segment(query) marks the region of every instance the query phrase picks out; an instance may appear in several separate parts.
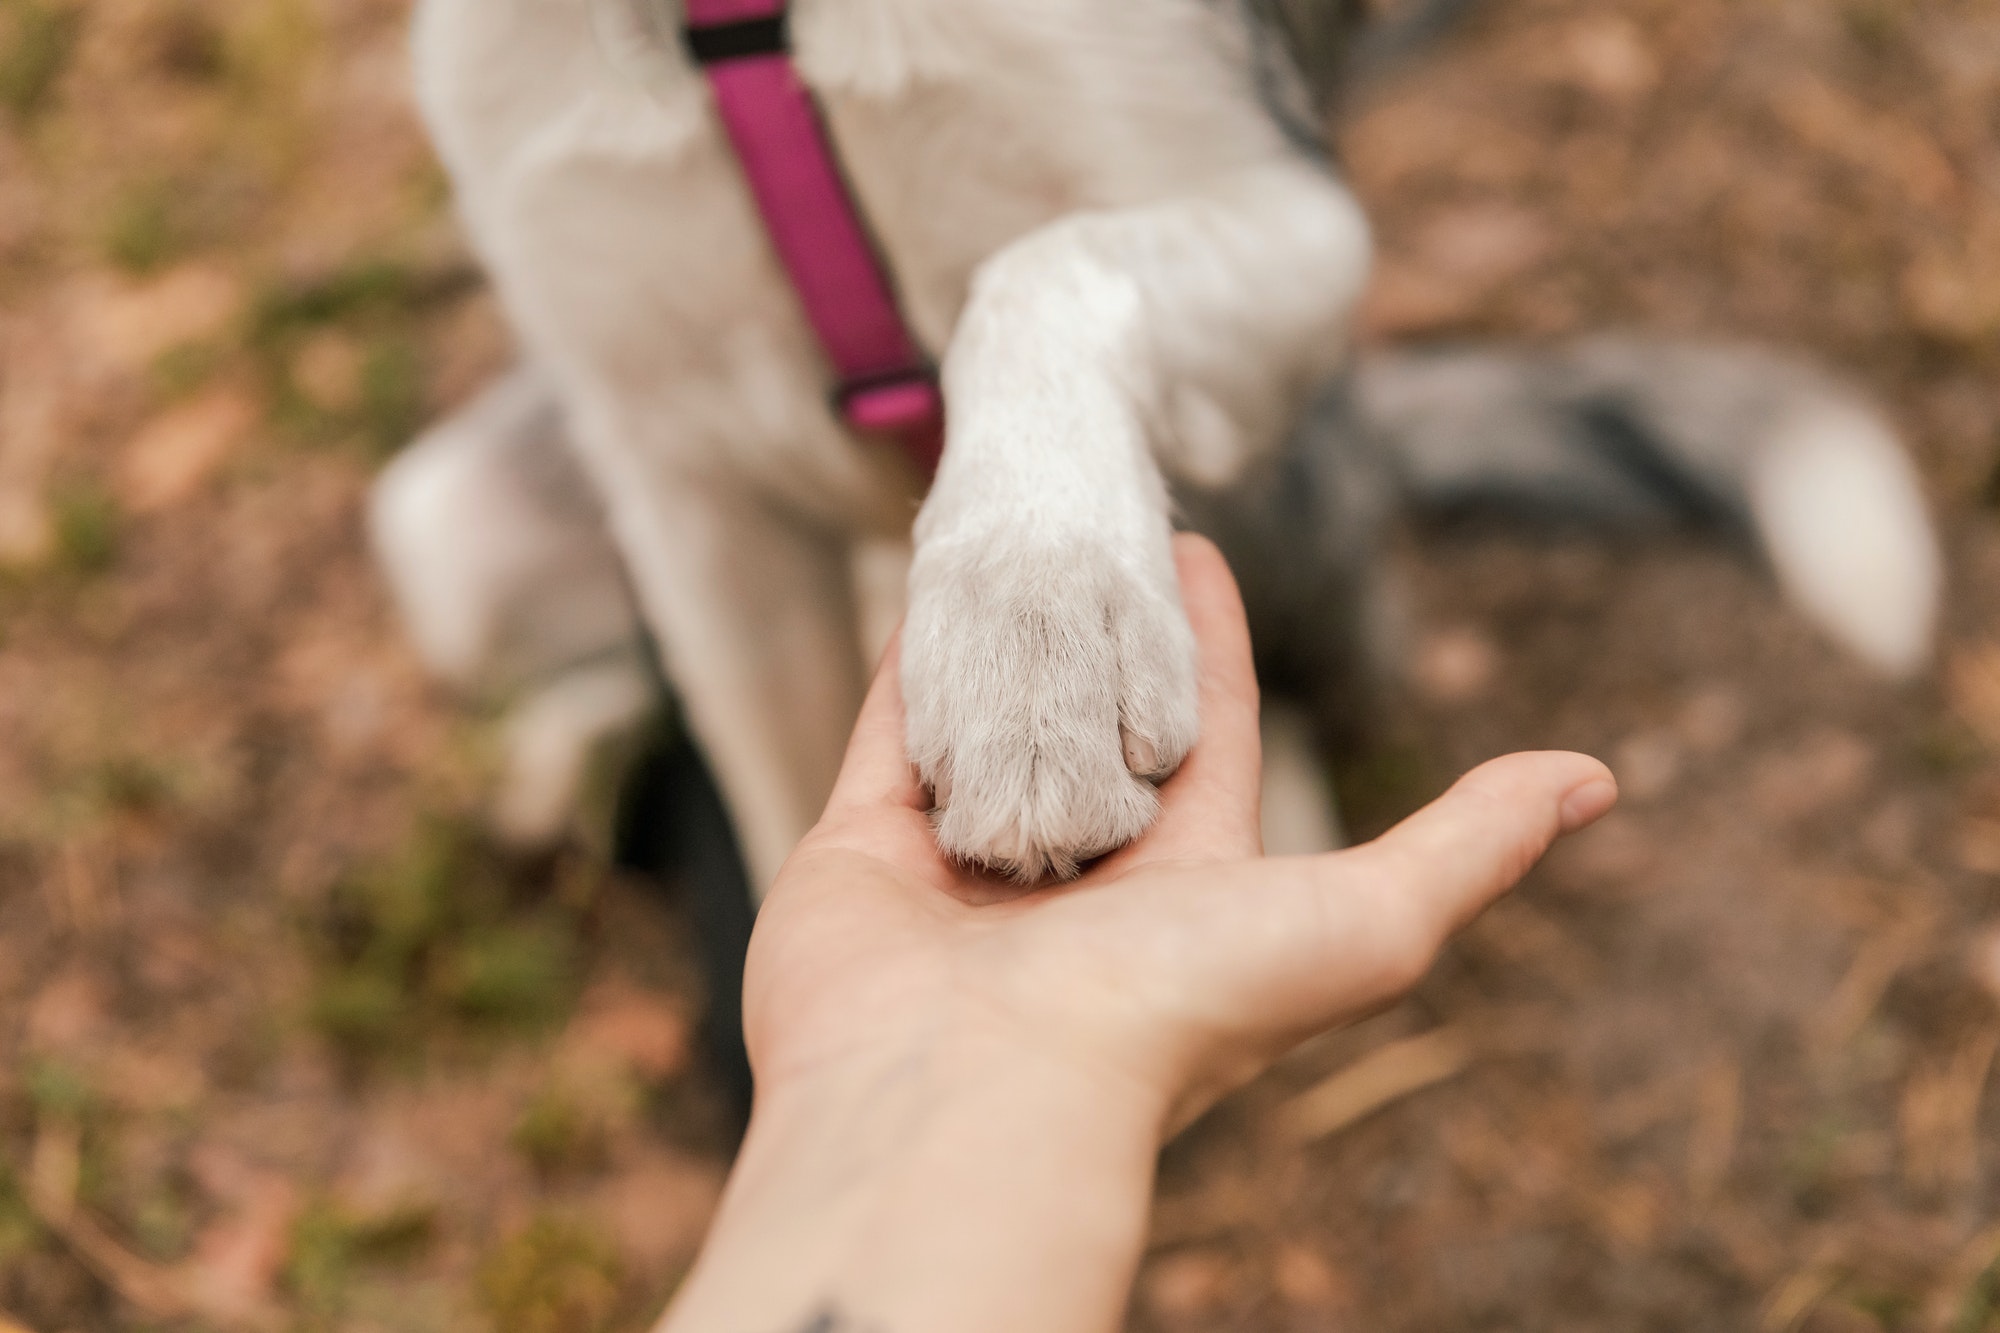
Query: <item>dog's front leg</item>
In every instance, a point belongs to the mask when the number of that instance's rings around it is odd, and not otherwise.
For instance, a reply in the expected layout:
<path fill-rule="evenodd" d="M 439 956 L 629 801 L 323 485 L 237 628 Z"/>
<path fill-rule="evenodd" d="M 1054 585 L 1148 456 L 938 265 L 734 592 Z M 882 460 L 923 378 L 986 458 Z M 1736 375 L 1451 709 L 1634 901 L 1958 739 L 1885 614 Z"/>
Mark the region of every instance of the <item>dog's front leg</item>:
<path fill-rule="evenodd" d="M 1198 732 L 1193 639 L 1181 608 L 1170 548 L 1169 500 L 1160 464 L 1195 480 L 1222 481 L 1284 425 L 1302 390 L 1330 371 L 1342 352 L 1340 332 L 1366 270 L 1366 230 L 1347 191 L 1314 164 L 1286 160 L 1196 195 L 1132 210 L 1074 215 L 1015 244 L 982 267 L 944 363 L 950 428 L 944 461 L 919 523 L 903 664 L 910 755 L 937 798 L 940 840 L 949 853 L 1030 879 L 1073 873 L 1078 862 L 1121 845 L 1145 830 L 1158 806 L 1151 782 L 1175 770 Z"/>
<path fill-rule="evenodd" d="M 697 479 L 650 476 L 634 467 L 610 497 L 614 532 L 690 723 L 725 797 L 759 896 L 827 801 L 865 685 L 847 543 L 730 486 Z"/>

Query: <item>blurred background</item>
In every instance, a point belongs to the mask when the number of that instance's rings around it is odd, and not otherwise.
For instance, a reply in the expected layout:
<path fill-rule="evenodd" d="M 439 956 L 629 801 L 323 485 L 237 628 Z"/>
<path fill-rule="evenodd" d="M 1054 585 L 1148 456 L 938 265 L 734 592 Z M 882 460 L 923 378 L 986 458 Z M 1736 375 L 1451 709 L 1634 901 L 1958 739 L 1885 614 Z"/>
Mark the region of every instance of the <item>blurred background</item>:
<path fill-rule="evenodd" d="M 1627 804 L 1469 932 L 1407 1004 L 1301 1051 L 1169 1147 L 1135 1330 L 2000 1330 L 2000 753 L 2000 7 L 1991 0 L 1492 0 L 1450 44 L 1393 81 L 1341 130 L 1345 161 L 1379 224 L 1384 260 L 1364 318 L 1367 338 L 1546 337 L 1616 326 L 1764 340 L 1812 353 L 1877 394 L 1909 436 L 1945 528 L 1953 588 L 1936 679 L 1901 691 L 1871 681 L 1788 612 L 1757 573 L 1703 548 L 1412 539 L 1412 673 L 1376 748 L 1339 777 L 1352 822 L 1367 833 L 1494 752 L 1559 744 L 1603 754 L 1622 774 Z M 673 896 L 615 876 L 582 851 L 525 867 L 484 851 L 475 827 L 491 729 L 421 678 L 362 548 L 359 507 L 375 467 L 509 360 L 507 332 L 454 232 L 445 185 L 411 116 L 403 49 L 408 0 L 0 0 L 0 1329 L 576 1332 L 643 1327 L 689 1263 L 728 1162 L 727 1110 L 691 1052 L 702 986 Z"/>

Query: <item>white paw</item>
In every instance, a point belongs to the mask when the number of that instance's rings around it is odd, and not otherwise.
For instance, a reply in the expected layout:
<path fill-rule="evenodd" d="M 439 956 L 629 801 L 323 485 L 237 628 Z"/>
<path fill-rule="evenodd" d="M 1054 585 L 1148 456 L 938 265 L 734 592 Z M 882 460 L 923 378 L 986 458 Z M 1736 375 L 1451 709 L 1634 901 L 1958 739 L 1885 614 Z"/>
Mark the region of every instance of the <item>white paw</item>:
<path fill-rule="evenodd" d="M 1197 736 L 1198 718 L 1194 645 L 1166 543 L 1082 537 L 1053 542 L 1004 537 L 926 544 L 913 566 L 902 669 L 910 757 L 935 795 L 938 841 L 949 855 L 1030 881 L 1074 876 L 1079 863 L 1122 846 L 1147 829 L 1159 808 L 1153 782 L 1174 772 Z"/>

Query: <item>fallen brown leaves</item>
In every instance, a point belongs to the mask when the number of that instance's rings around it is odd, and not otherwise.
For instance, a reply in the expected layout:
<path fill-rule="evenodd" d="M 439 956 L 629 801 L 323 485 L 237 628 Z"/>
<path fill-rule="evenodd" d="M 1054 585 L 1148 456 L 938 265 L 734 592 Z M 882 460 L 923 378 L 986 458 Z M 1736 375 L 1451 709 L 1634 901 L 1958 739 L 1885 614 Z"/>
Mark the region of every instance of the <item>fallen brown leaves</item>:
<path fill-rule="evenodd" d="M 1291 1100 L 1277 1112 L 1273 1122 L 1284 1137 L 1302 1144 L 1331 1135 L 1404 1098 L 1458 1075 L 1471 1063 L 1474 1054 L 1467 1040 L 1456 1032 L 1442 1030 L 1398 1041 L 1369 1053 Z"/>

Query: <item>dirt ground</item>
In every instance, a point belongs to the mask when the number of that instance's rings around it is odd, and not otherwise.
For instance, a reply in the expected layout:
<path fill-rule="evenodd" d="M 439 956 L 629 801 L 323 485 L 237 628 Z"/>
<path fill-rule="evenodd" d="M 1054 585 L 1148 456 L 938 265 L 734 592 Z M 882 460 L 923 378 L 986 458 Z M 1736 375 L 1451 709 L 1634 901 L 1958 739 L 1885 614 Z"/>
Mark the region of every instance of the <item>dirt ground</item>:
<path fill-rule="evenodd" d="M 1560 744 L 1605 755 L 1623 776 L 1627 804 L 1469 932 L 1407 1004 L 1299 1052 L 1169 1147 L 1135 1330 L 1983 1330 L 2000 1328 L 2000 1100 L 1988 1097 L 2000 1027 L 2000 8 L 1990 0 L 1496 0 L 1459 42 L 1394 83 L 1342 131 L 1344 156 L 1379 223 L 1384 266 L 1367 311 L 1368 337 L 1546 337 L 1613 326 L 1765 340 L 1810 351 L 1878 395 L 1906 431 L 1944 524 L 1953 587 L 1936 678 L 1900 689 L 1870 679 L 1780 606 L 1760 575 L 1711 550 L 1414 538 L 1411 674 L 1379 749 L 1342 778 L 1364 832 L 1497 751 Z M 373 467 L 507 360 L 507 336 L 454 234 L 442 182 L 410 117 L 402 46 L 407 0 L 0 0 L 0 1168 L 0 1330 L 309 1329 L 571 1333 L 644 1327 L 687 1265 L 726 1169 L 715 1095 L 689 1053 L 702 988 L 671 900 L 608 874 L 587 850 L 528 868 L 493 857 L 474 832 L 491 723 L 424 682 L 361 549 L 359 509 Z"/>

